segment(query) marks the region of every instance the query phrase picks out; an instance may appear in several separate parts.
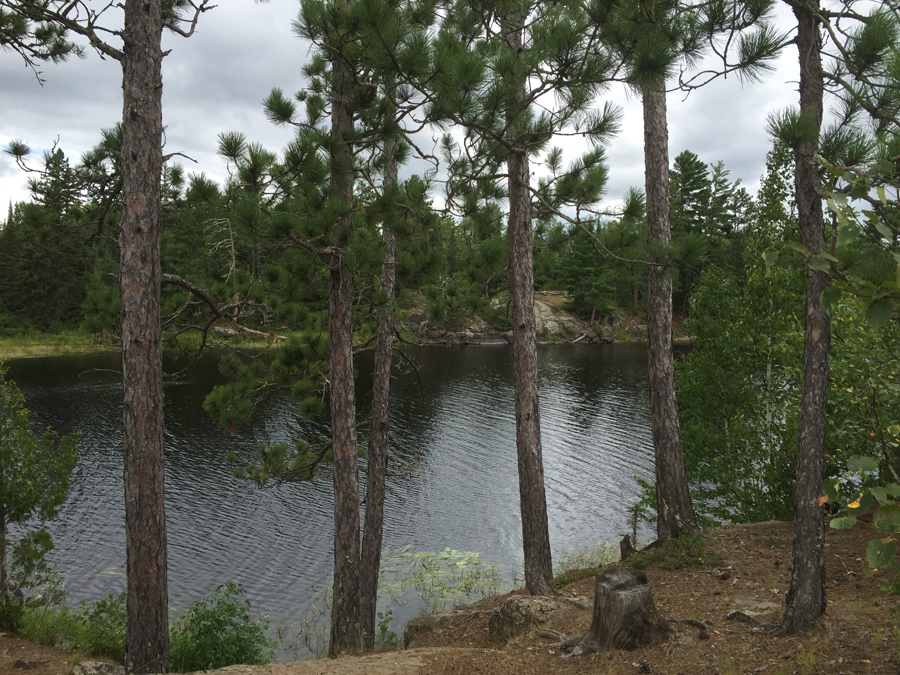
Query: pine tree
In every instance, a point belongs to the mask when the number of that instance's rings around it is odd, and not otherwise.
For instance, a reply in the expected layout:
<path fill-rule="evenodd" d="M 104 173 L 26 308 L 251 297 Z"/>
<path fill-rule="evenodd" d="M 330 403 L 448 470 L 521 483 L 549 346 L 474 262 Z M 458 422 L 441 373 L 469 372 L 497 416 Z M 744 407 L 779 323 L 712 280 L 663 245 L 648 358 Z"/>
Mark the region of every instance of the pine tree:
<path fill-rule="evenodd" d="M 642 95 L 644 126 L 645 183 L 648 224 L 648 250 L 651 256 L 648 289 L 648 332 L 651 414 L 656 461 L 658 541 L 663 544 L 670 538 L 698 530 L 686 478 L 674 385 L 674 362 L 671 345 L 672 323 L 672 273 L 653 259 L 670 246 L 672 240 L 669 199 L 668 136 L 665 85 L 675 63 L 682 58 L 690 63 L 698 58 L 707 39 L 716 50 L 715 35 L 723 33 L 734 35 L 755 27 L 756 31 L 740 35 L 737 41 L 739 57 L 736 63 L 729 64 L 727 52 L 721 54 L 723 60 L 722 73 L 735 70 L 749 78 L 757 76 L 776 53 L 782 41 L 763 20 L 771 7 L 772 1 L 733 3 L 729 10 L 717 4 L 684 5 L 664 0 L 594 0 L 590 10 L 602 31 L 604 40 L 621 55 L 627 66 L 627 82 Z"/>
<path fill-rule="evenodd" d="M 702 228 L 710 198 L 712 186 L 707 165 L 693 152 L 685 150 L 675 158 L 670 174 L 670 206 L 672 233 L 676 237 L 681 234 L 690 233 Z"/>
<path fill-rule="evenodd" d="M 797 23 L 796 41 L 800 65 L 799 107 L 769 120 L 772 132 L 793 149 L 796 169 L 795 194 L 801 242 L 805 250 L 806 301 L 803 373 L 794 500 L 794 526 L 793 565 L 785 612 L 778 633 L 787 634 L 809 629 L 826 610 L 824 528 L 819 499 L 823 479 L 829 380 L 830 319 L 822 303 L 822 295 L 831 285 L 827 260 L 828 251 L 822 202 L 823 184 L 817 155 L 821 152 L 832 155 L 841 146 L 855 145 L 846 133 L 853 118 L 864 111 L 883 130 L 885 123 L 897 125 L 900 95 L 884 75 L 896 61 L 897 3 L 889 0 L 862 15 L 852 1 L 827 6 L 816 0 L 785 0 L 792 10 Z M 824 94 L 832 84 L 844 98 L 843 117 L 832 131 L 823 130 Z M 828 144 L 829 137 L 843 142 Z M 828 52 L 822 34 L 828 35 Z"/>
<path fill-rule="evenodd" d="M 609 106 L 599 112 L 592 109 L 592 100 L 611 76 L 612 66 L 604 49 L 595 41 L 589 20 L 578 3 L 543 3 L 533 2 L 472 4 L 464 2 L 450 4 L 434 43 L 433 74 L 420 87 L 431 92 L 430 116 L 436 123 L 460 125 L 464 134 L 460 165 L 469 172 L 469 182 L 478 185 L 484 195 L 496 195 L 496 176 L 504 177 L 508 202 L 507 241 L 507 277 L 511 300 L 514 343 L 517 445 L 526 586 L 532 594 L 551 594 L 552 566 L 544 485 L 536 371 L 537 363 L 534 310 L 533 234 L 532 230 L 534 187 L 531 181 L 531 160 L 560 132 L 578 133 L 600 142 L 615 126 L 615 113 Z M 545 207 L 558 207 L 564 199 L 584 205 L 598 200 L 605 178 L 602 150 L 595 150 L 573 167 L 540 186 Z M 541 112 L 537 99 L 547 100 L 554 94 L 559 108 Z M 480 198 L 469 191 L 472 202 Z"/>
<path fill-rule="evenodd" d="M 328 313 L 328 391 L 331 405 L 332 433 L 328 454 L 333 461 L 335 500 L 335 556 L 330 655 L 374 644 L 375 606 L 381 550 L 385 468 L 387 456 L 387 424 L 396 260 L 394 230 L 407 218 L 397 217 L 400 201 L 413 214 L 421 211 L 397 185 L 397 167 L 409 148 L 400 136 L 399 90 L 391 81 L 397 63 L 413 66 L 417 54 L 398 55 L 395 48 L 401 37 L 410 39 L 415 20 L 429 21 L 427 10 L 416 20 L 416 8 L 383 3 L 342 3 L 329 8 L 313 1 L 302 4 L 297 32 L 316 46 L 317 53 L 305 72 L 311 83 L 296 99 L 305 105 L 306 119 L 301 122 L 294 103 L 275 88 L 265 102 L 267 115 L 274 123 L 295 125 L 298 137 L 286 151 L 283 165 L 272 168 L 279 176 L 273 189 L 277 231 L 286 234 L 289 241 L 327 264 L 329 272 Z M 363 551 L 360 547 L 356 420 L 353 370 L 354 306 L 354 275 L 376 263 L 381 266 L 379 301 L 370 301 L 377 314 L 376 345 L 376 387 L 371 425 L 369 475 Z M 370 182 L 368 189 L 357 190 L 357 182 L 381 172 L 385 176 L 380 191 Z M 298 467 L 308 466 L 306 450 L 301 444 L 291 462 Z M 298 390 L 319 378 L 310 362 L 300 367 L 309 377 Z M 377 228 L 384 244 L 384 261 L 381 249 L 370 240 Z M 322 147 L 328 151 L 327 169 L 318 160 Z M 425 192 L 411 181 L 405 186 L 409 192 Z M 304 479 L 310 472 L 297 471 L 291 478 Z M 330 113 L 331 127 L 324 130 L 325 113 Z M 403 22 L 404 11 L 413 22 Z"/>
<path fill-rule="evenodd" d="M 111 33 L 122 38 L 121 48 L 108 43 L 100 27 L 113 4 L 99 8 L 59 0 L 37 3 L 13 3 L 18 11 L 30 21 L 49 26 L 63 35 L 65 30 L 88 37 L 94 50 L 119 62 L 123 70 L 122 181 L 123 204 L 120 238 L 120 282 L 123 370 L 126 531 L 126 553 L 128 578 L 126 660 L 130 669 L 138 673 L 167 671 L 169 645 L 166 535 L 164 501 L 163 410 L 160 310 L 161 275 L 159 255 L 160 185 L 162 166 L 162 61 L 161 34 L 164 27 L 185 37 L 191 35 L 201 14 L 209 8 L 207 0 L 195 3 L 184 0 L 150 0 L 124 3 L 124 30 Z"/>

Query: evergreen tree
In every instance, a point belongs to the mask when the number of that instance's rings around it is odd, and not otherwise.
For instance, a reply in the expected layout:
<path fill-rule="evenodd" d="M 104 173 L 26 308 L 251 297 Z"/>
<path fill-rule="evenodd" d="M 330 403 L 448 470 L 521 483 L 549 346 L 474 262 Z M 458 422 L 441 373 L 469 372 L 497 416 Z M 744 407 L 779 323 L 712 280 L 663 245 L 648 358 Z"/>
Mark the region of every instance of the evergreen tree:
<path fill-rule="evenodd" d="M 579 3 L 522 2 L 473 5 L 467 2 L 450 3 L 433 44 L 433 74 L 417 85 L 430 92 L 429 118 L 441 124 L 455 123 L 463 129 L 462 150 L 454 159 L 477 190 L 464 187 L 458 191 L 470 214 L 479 199 L 504 196 L 508 201 L 506 270 L 511 303 L 514 343 L 517 443 L 526 587 L 534 594 L 551 594 L 552 567 L 544 486 L 536 372 L 537 362 L 533 293 L 534 287 L 532 222 L 541 209 L 534 212 L 530 162 L 560 133 L 578 133 L 600 142 L 615 126 L 616 115 L 610 106 L 599 112 L 592 108 L 592 100 L 612 75 L 613 64 L 595 38 L 590 22 Z M 597 202 L 606 177 L 602 150 L 595 150 L 539 187 L 545 207 L 558 208 L 564 201 L 581 205 Z M 551 95 L 559 105 L 552 110 L 540 109 Z M 506 193 L 498 196 L 496 176 L 505 179 Z M 552 162 L 558 170 L 560 153 L 554 151 Z"/>
<path fill-rule="evenodd" d="M 15 156 L 18 163 L 30 172 L 29 185 L 33 202 L 18 204 L 12 218 L 0 236 L 3 246 L 0 255 L 4 264 L 0 268 L 0 298 L 8 309 L 20 318 L 21 325 L 28 325 L 43 331 L 60 329 L 66 324 L 71 325 L 77 318 L 77 312 L 84 298 L 83 278 L 92 263 L 92 250 L 82 224 L 81 192 L 83 185 L 80 167 L 72 168 L 61 149 L 55 148 L 44 155 L 42 169 L 27 168 L 23 160 L 30 150 L 22 142 L 13 141 L 7 152 Z"/>
<path fill-rule="evenodd" d="M 670 174 L 670 206 L 672 233 L 676 237 L 681 234 L 691 233 L 701 228 L 706 215 L 712 189 L 708 166 L 694 153 L 686 150 L 675 158 Z"/>
<path fill-rule="evenodd" d="M 795 197 L 797 206 L 801 243 L 805 251 L 806 294 L 803 381 L 799 419 L 798 448 L 794 504 L 794 527 L 793 566 L 785 613 L 778 632 L 788 634 L 810 628 L 826 609 L 824 527 L 818 502 L 824 471 L 829 380 L 830 318 L 822 303 L 823 294 L 830 288 L 828 248 L 822 202 L 822 175 L 817 156 L 823 151 L 827 156 L 862 148 L 848 132 L 848 123 L 863 109 L 882 126 L 885 120 L 894 119 L 900 100 L 895 88 L 884 84 L 885 65 L 896 61 L 897 3 L 888 1 L 862 15 L 852 1 L 826 6 L 816 0 L 811 2 L 787 0 L 796 20 L 800 71 L 799 108 L 775 117 L 770 124 L 772 131 L 793 149 L 796 166 Z M 823 129 L 824 95 L 829 83 L 842 87 L 845 93 L 844 117 L 833 130 Z M 829 51 L 825 50 L 824 32 L 828 35 Z M 850 153 L 861 159 L 860 152 Z"/>
<path fill-rule="evenodd" d="M 618 51 L 627 65 L 627 80 L 642 96 L 644 124 L 644 144 L 648 229 L 648 248 L 652 259 L 669 247 L 672 239 L 669 200 L 668 139 L 665 84 L 675 63 L 682 57 L 690 63 L 698 58 L 707 38 L 716 49 L 714 36 L 721 33 L 738 34 L 738 62 L 729 65 L 727 52 L 723 54 L 723 72 L 735 70 L 750 78 L 757 76 L 776 53 L 782 41 L 763 20 L 773 4 L 767 0 L 760 2 L 734 2 L 728 10 L 720 4 L 683 5 L 664 1 L 626 0 L 594 0 L 590 11 L 601 28 L 605 42 Z M 683 451 L 674 388 L 674 361 L 671 346 L 672 322 L 672 272 L 651 259 L 648 284 L 648 332 L 651 414 L 656 460 L 658 541 L 663 545 L 669 538 L 698 530 L 684 469 Z"/>
<path fill-rule="evenodd" d="M 29 20 L 85 36 L 96 51 L 121 63 L 123 74 L 123 118 L 121 142 L 123 203 L 120 238 L 120 278 L 123 369 L 126 530 L 126 551 L 128 580 L 126 662 L 135 673 L 168 671 L 168 603 L 165 530 L 161 346 L 159 301 L 161 277 L 159 258 L 160 183 L 162 170 L 161 34 L 164 27 L 186 37 L 192 33 L 201 13 L 209 9 L 207 0 L 197 3 L 186 0 L 149 0 L 145 3 L 125 2 L 123 30 L 103 32 L 104 13 L 120 6 L 106 5 L 99 7 L 59 0 L 38 3 L 12 3 Z M 109 33 L 122 39 L 120 48 L 104 39 Z"/>
<path fill-rule="evenodd" d="M 593 324 L 595 318 L 600 316 L 607 317 L 613 314 L 611 307 L 615 290 L 613 285 L 615 270 L 608 262 L 599 257 L 594 249 L 593 242 L 587 234 L 579 228 L 573 228 L 568 252 L 559 272 L 570 298 L 564 308 L 577 312 Z"/>

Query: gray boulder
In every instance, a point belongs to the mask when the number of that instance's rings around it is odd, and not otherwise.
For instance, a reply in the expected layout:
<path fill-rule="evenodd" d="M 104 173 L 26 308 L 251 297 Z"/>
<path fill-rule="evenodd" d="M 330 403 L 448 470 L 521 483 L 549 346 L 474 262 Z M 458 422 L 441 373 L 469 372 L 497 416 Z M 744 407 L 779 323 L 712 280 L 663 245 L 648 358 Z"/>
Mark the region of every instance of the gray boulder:
<path fill-rule="evenodd" d="M 74 666 L 72 671 L 72 675 L 125 675 L 125 670 L 124 666 L 94 661 L 86 661 Z"/>
<path fill-rule="evenodd" d="M 557 613 L 570 613 L 574 611 L 583 611 L 591 608 L 590 602 L 561 597 L 525 596 L 512 596 L 503 603 L 494 613 L 489 620 L 489 632 L 493 638 L 504 641 L 547 625 Z"/>

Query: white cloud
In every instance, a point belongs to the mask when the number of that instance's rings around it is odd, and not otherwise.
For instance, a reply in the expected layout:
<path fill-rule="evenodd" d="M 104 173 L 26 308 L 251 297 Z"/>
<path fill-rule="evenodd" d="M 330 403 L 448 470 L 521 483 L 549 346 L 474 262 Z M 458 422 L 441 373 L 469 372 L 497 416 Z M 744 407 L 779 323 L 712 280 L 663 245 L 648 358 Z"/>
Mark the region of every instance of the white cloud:
<path fill-rule="evenodd" d="M 202 171 L 218 181 L 225 177 L 224 163 L 216 156 L 217 136 L 222 131 L 242 131 L 249 139 L 277 151 L 291 138 L 291 130 L 275 128 L 263 115 L 261 102 L 274 86 L 291 95 L 302 86 L 301 68 L 309 53 L 309 47 L 292 33 L 291 24 L 298 12 L 299 3 L 289 0 L 260 4 L 230 0 L 202 16 L 195 35 L 187 40 L 167 34 L 163 47 L 172 50 L 164 62 L 164 122 L 166 126 L 166 152 L 183 152 L 199 163 L 180 160 L 188 171 Z M 58 139 L 59 145 L 74 161 L 100 139 L 100 129 L 112 126 L 121 118 L 121 71 L 117 62 L 89 53 L 87 59 L 43 66 L 46 83 L 41 88 L 16 54 L 6 51 L 0 53 L 0 94 L 4 103 L 0 118 L 0 146 L 21 138 L 37 150 L 50 147 Z M 684 100 L 678 93 L 669 94 L 670 158 L 687 148 L 707 163 L 723 159 L 733 178 L 739 178 L 754 192 L 771 142 L 765 132 L 766 114 L 795 101 L 796 51 L 790 47 L 779 60 L 777 72 L 763 82 L 741 87 L 736 78 L 716 81 Z M 609 146 L 610 180 L 606 197 L 617 202 L 629 187 L 643 185 L 642 122 L 640 100 L 619 89 L 606 94 L 626 109 L 622 132 Z M 26 199 L 25 177 L 7 155 L 0 156 L 0 204 Z"/>

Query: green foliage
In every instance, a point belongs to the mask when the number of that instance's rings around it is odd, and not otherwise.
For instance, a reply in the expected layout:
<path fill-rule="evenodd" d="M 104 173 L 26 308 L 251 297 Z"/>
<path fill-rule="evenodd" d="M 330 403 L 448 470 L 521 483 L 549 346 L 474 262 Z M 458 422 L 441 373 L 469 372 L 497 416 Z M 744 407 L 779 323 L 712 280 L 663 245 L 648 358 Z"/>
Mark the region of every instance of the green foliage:
<path fill-rule="evenodd" d="M 882 457 L 854 456 L 847 459 L 847 470 L 836 478 L 827 478 L 823 486 L 824 495 L 822 503 L 846 504 L 847 515 L 830 519 L 830 527 L 836 529 L 850 529 L 857 523 L 857 514 L 868 508 L 873 508 L 873 523 L 881 538 L 870 541 L 867 550 L 867 560 L 871 568 L 883 570 L 891 575 L 892 579 L 882 579 L 886 589 L 900 594 L 900 560 L 897 556 L 897 544 L 900 526 L 900 482 L 890 464 L 881 471 Z M 896 440 L 900 435 L 900 425 L 889 425 L 888 431 Z"/>
<path fill-rule="evenodd" d="M 616 274 L 615 268 L 597 254 L 589 235 L 579 228 L 574 228 L 571 233 L 568 248 L 565 257 L 561 263 L 560 276 L 565 283 L 569 298 L 563 309 L 576 312 L 582 317 L 589 320 L 599 317 L 609 317 L 615 313 L 615 290 L 614 281 Z"/>
<path fill-rule="evenodd" d="M 83 329 L 94 335 L 107 336 L 117 335 L 119 328 L 119 320 L 120 302 L 119 289 L 111 283 L 103 283 L 100 276 L 95 273 L 88 273 L 84 278 L 85 296 L 81 304 L 81 310 L 84 318 L 82 324 Z"/>
<path fill-rule="evenodd" d="M 74 650 L 93 656 L 105 656 L 124 661 L 126 618 L 125 593 L 117 595 L 111 594 L 90 605 L 82 600 L 78 609 L 73 610 L 66 606 L 54 607 L 46 605 L 25 607 L 19 629 L 20 635 L 25 639 L 54 647 L 61 642 L 68 644 Z"/>
<path fill-rule="evenodd" d="M 630 536 L 632 544 L 636 547 L 638 546 L 638 530 L 641 522 L 651 523 L 656 521 L 656 516 L 652 515 L 655 511 L 656 496 L 655 491 L 655 484 L 652 493 L 653 502 L 650 503 L 648 497 L 649 496 L 644 484 L 642 484 L 642 496 L 638 499 L 634 499 L 627 509 L 628 516 L 626 523 L 630 528 Z M 649 484 L 648 480 L 643 482 Z"/>
<path fill-rule="evenodd" d="M 386 609 L 385 613 L 377 612 L 377 621 L 378 631 L 375 637 L 375 649 L 395 647 L 400 644 L 399 637 L 390 629 L 393 618 L 391 609 Z"/>
<path fill-rule="evenodd" d="M 704 535 L 698 533 L 671 538 L 663 547 L 645 548 L 633 554 L 629 561 L 630 566 L 640 568 L 655 566 L 670 570 L 675 570 L 687 566 L 714 566 L 722 563 L 716 556 L 708 556 L 706 549 L 706 540 Z"/>
<path fill-rule="evenodd" d="M 111 593 L 88 608 L 83 601 L 81 604 L 85 620 L 85 632 L 83 637 L 84 643 L 78 647 L 88 651 L 93 654 L 110 656 L 124 659 L 125 651 L 125 631 L 127 618 L 126 607 L 126 593 L 116 595 Z"/>
<path fill-rule="evenodd" d="M 695 348 L 676 364 L 676 381 L 686 465 L 697 510 L 721 520 L 742 522 L 775 518 L 789 519 L 792 509 L 793 475 L 799 395 L 799 356 L 802 346 L 802 328 L 794 319 L 801 310 L 797 276 L 784 270 L 778 276 L 762 274 L 757 268 L 743 284 L 712 267 L 706 272 L 695 288 L 687 330 L 696 336 Z"/>
<path fill-rule="evenodd" d="M 208 599 L 195 602 L 180 615 L 171 630 L 170 667 L 173 672 L 187 672 L 220 668 L 235 664 L 255 665 L 268 663 L 272 659 L 275 642 L 267 638 L 268 619 L 253 620 L 250 615 L 251 606 L 249 601 L 239 598 L 243 593 L 241 586 L 232 581 L 217 587 Z"/>
<path fill-rule="evenodd" d="M 56 22 L 34 20 L 27 6 L 17 6 L 21 3 L 12 3 L 12 8 L 7 2 L 5 7 L 0 7 L 0 45 L 4 50 L 9 49 L 19 54 L 34 71 L 40 82 L 40 73 L 37 69 L 37 64 L 42 61 L 57 63 L 66 60 L 69 55 L 83 56 L 85 48 L 69 41 L 67 28 Z M 17 157 L 28 153 L 17 148 L 17 144 L 11 143 L 8 152 Z"/>
<path fill-rule="evenodd" d="M 790 154 L 777 144 L 768 158 L 752 222 L 745 230 L 746 249 L 741 274 L 709 266 L 694 288 L 690 317 L 686 322 L 687 331 L 696 336 L 694 349 L 676 365 L 676 382 L 686 467 L 697 512 L 722 521 L 746 521 L 791 518 L 802 346 L 802 302 L 804 283 L 800 265 L 764 265 L 763 258 L 777 240 L 794 245 L 797 233 L 789 197 L 793 180 Z"/>
<path fill-rule="evenodd" d="M 5 370 L 0 363 L 0 506 L 3 516 L 0 522 L 0 535 L 3 539 L 3 552 L 10 551 L 9 525 L 14 524 L 24 525 L 35 520 L 42 522 L 54 517 L 65 500 L 76 460 L 76 449 L 80 434 L 72 433 L 57 440 L 54 432 L 48 428 L 40 438 L 33 433 L 28 411 L 24 406 L 24 399 L 13 382 L 5 379 Z M 9 582 L 25 588 L 43 587 L 60 590 L 54 567 L 47 564 L 46 555 L 53 547 L 49 534 L 40 527 L 27 531 L 12 548 L 12 560 L 0 559 L 0 596 L 9 597 Z"/>

